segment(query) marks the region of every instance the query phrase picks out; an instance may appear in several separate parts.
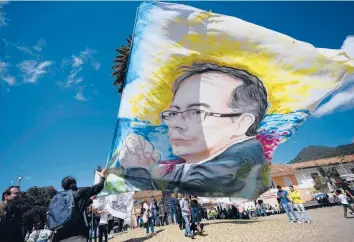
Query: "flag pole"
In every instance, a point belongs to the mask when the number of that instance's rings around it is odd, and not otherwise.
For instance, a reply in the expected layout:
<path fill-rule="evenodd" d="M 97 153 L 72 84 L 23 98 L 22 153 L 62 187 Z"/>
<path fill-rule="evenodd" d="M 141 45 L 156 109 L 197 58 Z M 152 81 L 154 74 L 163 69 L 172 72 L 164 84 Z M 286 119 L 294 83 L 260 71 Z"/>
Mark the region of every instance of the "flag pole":
<path fill-rule="evenodd" d="M 94 241 L 92 239 L 92 238 L 94 234 L 95 234 L 93 230 L 94 228 L 94 210 L 92 205 L 91 214 L 91 229 L 90 242 Z M 96 174 L 96 170 L 94 170 L 94 175 Z"/>

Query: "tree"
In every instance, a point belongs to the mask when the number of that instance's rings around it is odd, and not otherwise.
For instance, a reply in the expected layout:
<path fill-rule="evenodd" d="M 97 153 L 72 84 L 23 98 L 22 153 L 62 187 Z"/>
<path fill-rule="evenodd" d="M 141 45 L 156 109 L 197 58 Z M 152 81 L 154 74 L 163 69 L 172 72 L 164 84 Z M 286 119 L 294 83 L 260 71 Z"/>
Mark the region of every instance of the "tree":
<path fill-rule="evenodd" d="M 125 40 L 127 41 L 127 45 L 123 45 L 118 49 L 116 49 L 117 54 L 115 59 L 113 62 L 115 63 L 112 67 L 113 72 L 112 75 L 115 79 L 113 86 L 118 86 L 118 93 L 122 94 L 125 82 L 126 74 L 128 67 L 129 58 L 131 50 L 132 44 L 132 37 L 130 34 L 129 37 Z"/>
<path fill-rule="evenodd" d="M 326 183 L 329 182 L 332 187 L 332 188 L 336 189 L 336 185 L 333 182 L 333 180 L 340 178 L 340 175 L 335 167 L 334 166 L 332 167 L 319 167 L 318 169 L 320 173 L 325 179 Z"/>
<path fill-rule="evenodd" d="M 23 216 L 23 224 L 25 228 L 31 229 L 34 225 L 38 225 L 43 226 L 46 222 L 47 218 L 47 214 L 49 203 L 54 196 L 57 192 L 55 188 L 51 186 L 47 187 L 35 187 L 30 188 L 24 193 L 23 202 L 17 206 L 22 210 Z"/>
<path fill-rule="evenodd" d="M 314 180 L 315 186 L 314 184 L 314 188 L 318 191 L 322 192 L 323 193 L 328 193 L 329 191 L 329 190 L 326 179 L 325 178 L 321 176 L 317 176 Z"/>

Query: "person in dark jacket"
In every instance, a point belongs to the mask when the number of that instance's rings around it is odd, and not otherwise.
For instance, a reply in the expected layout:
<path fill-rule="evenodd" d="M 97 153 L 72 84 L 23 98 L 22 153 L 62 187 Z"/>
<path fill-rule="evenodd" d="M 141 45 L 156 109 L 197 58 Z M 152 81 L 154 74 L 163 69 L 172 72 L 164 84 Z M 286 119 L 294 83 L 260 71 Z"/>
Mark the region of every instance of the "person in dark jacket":
<path fill-rule="evenodd" d="M 182 217 L 182 213 L 180 205 L 180 201 L 182 198 L 182 196 L 179 192 L 178 197 L 176 200 L 176 215 L 180 230 L 183 230 L 185 226 L 184 221 L 184 219 Z"/>
<path fill-rule="evenodd" d="M 72 190 L 74 194 L 74 198 L 79 211 L 81 215 L 75 225 L 70 227 L 70 228 L 58 230 L 55 235 L 55 241 L 76 242 L 83 242 L 89 240 L 89 230 L 88 217 L 86 211 L 87 208 L 90 204 L 91 197 L 92 197 L 98 194 L 102 191 L 104 187 L 105 177 L 107 174 L 107 169 L 104 169 L 100 172 L 97 171 L 101 178 L 99 183 L 91 187 L 77 188 L 76 182 L 75 178 L 71 177 L 67 177 L 62 180 L 62 186 L 65 191 Z"/>
<path fill-rule="evenodd" d="M 190 196 L 190 205 L 191 209 L 192 223 L 197 223 L 201 222 L 199 220 L 199 210 L 197 198 L 196 196 Z"/>
<path fill-rule="evenodd" d="M 170 211 L 171 221 L 174 225 L 175 221 L 175 217 L 176 219 L 176 224 L 180 223 L 178 222 L 178 218 L 176 214 L 176 201 L 177 199 L 175 198 L 175 194 L 172 194 L 169 201 L 170 205 Z"/>
<path fill-rule="evenodd" d="M 203 218 L 203 209 L 201 204 L 199 202 L 198 205 L 198 217 L 199 223 Z"/>
<path fill-rule="evenodd" d="M 23 242 L 24 240 L 23 232 L 22 227 L 22 213 L 15 205 L 21 201 L 22 195 L 19 186 L 11 186 L 4 191 L 2 195 L 2 201 L 0 204 L 0 242 Z"/>

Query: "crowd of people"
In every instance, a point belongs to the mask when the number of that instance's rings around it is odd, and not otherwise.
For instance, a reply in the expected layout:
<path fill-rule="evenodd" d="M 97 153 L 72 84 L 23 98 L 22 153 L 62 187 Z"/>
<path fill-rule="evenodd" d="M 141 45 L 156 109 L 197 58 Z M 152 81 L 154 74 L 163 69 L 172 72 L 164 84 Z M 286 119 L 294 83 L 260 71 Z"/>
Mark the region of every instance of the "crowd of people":
<path fill-rule="evenodd" d="M 103 190 L 107 169 L 98 172 L 101 178 L 98 184 L 91 187 L 78 188 L 75 178 L 67 177 L 62 180 L 62 186 L 64 191 L 54 195 L 48 209 L 47 220 L 34 225 L 29 232 L 22 225 L 22 212 L 16 205 L 22 202 L 22 193 L 19 186 L 11 186 L 3 192 L 0 207 L 0 237 L 2 242 L 67 242 L 100 241 L 108 241 L 108 235 L 112 230 L 119 233 L 124 230 L 124 219 L 115 218 L 104 209 L 99 209 L 92 206 L 94 199 Z M 197 197 L 184 194 L 172 194 L 167 204 L 152 197 L 144 200 L 139 213 L 133 221 L 131 228 L 144 228 L 146 234 L 155 233 L 155 226 L 163 226 L 171 224 L 178 225 L 180 230 L 184 230 L 184 236 L 192 238 L 198 234 L 203 234 L 203 220 L 224 219 L 251 219 L 255 217 L 286 213 L 290 223 L 311 223 L 311 219 L 305 209 L 299 192 L 291 185 L 289 193 L 280 186 L 277 186 L 277 197 L 279 205 L 265 205 L 262 200 L 255 201 L 254 206 L 249 206 L 245 208 L 231 204 L 218 204 L 215 208 L 211 205 L 207 207 L 199 203 Z M 348 187 L 343 187 L 344 195 L 341 189 L 336 191 L 335 200 L 343 206 L 345 218 L 350 209 L 350 214 L 354 214 L 354 208 L 349 204 L 348 199 L 354 199 L 354 192 Z M 56 208 L 68 203 L 72 199 L 70 208 L 75 207 L 75 212 L 67 211 L 74 219 L 70 217 L 60 224 L 54 224 L 61 220 L 63 211 Z"/>
<path fill-rule="evenodd" d="M 94 208 L 93 206 L 89 206 L 87 210 L 88 216 L 88 223 L 90 228 L 90 232 L 89 234 L 92 241 L 96 242 L 98 240 L 100 242 L 104 241 L 107 242 L 108 240 L 109 235 L 111 232 L 118 233 L 122 232 L 125 228 L 124 223 L 124 219 L 112 216 L 107 210 L 103 209 Z"/>
<path fill-rule="evenodd" d="M 78 188 L 75 178 L 71 177 L 65 177 L 62 181 L 62 187 L 64 191 L 55 195 L 50 204 L 48 210 L 48 220 L 34 226 L 32 230 L 28 232 L 22 225 L 22 212 L 16 205 L 22 201 L 22 193 L 19 186 L 12 186 L 5 190 L 2 195 L 2 201 L 0 204 L 0 234 L 1 242 L 22 242 L 26 241 L 31 242 L 87 242 L 90 236 L 89 235 L 90 228 L 89 223 L 88 209 L 96 195 L 103 191 L 105 179 L 108 170 L 104 169 L 100 172 L 97 172 L 101 178 L 99 183 L 91 187 L 86 187 Z M 66 205 L 72 205 L 63 208 L 71 209 L 67 211 L 58 209 Z M 55 224 L 60 220 L 62 224 Z M 56 229 L 50 229 L 55 225 Z M 65 216 L 70 214 L 70 218 Z"/>
<path fill-rule="evenodd" d="M 205 217 L 206 210 L 198 203 L 197 197 L 193 196 L 188 196 L 184 194 L 177 194 L 179 195 L 172 194 L 169 203 L 169 207 L 168 207 L 160 201 L 159 203 L 155 198 L 145 199 L 144 203 L 141 206 L 140 213 L 137 219 L 137 226 L 146 228 L 146 234 L 153 233 L 155 232 L 155 226 L 161 226 L 168 225 L 171 223 L 179 226 L 180 229 L 184 231 L 185 236 L 193 238 L 196 233 L 202 233 L 202 229 L 203 225 L 199 222 Z"/>

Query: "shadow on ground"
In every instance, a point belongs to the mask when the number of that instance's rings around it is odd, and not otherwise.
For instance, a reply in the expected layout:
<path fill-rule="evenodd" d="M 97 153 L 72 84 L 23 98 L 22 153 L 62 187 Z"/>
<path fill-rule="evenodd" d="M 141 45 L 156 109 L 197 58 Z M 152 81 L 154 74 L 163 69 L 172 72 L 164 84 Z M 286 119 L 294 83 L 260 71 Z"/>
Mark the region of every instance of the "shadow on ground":
<path fill-rule="evenodd" d="M 159 230 L 152 234 L 149 234 L 148 236 L 136 238 L 129 239 L 124 241 L 125 242 L 139 242 L 144 241 L 150 239 L 156 235 L 157 234 L 164 231 L 166 229 L 161 229 L 163 230 Z"/>
<path fill-rule="evenodd" d="M 204 226 L 206 226 L 214 224 L 226 224 L 224 223 L 229 224 L 249 224 L 254 223 L 261 222 L 263 221 L 251 220 L 236 220 L 232 221 L 234 220 L 230 220 L 224 221 L 226 220 L 220 220 L 222 221 L 218 221 L 212 222 L 204 223 Z"/>

